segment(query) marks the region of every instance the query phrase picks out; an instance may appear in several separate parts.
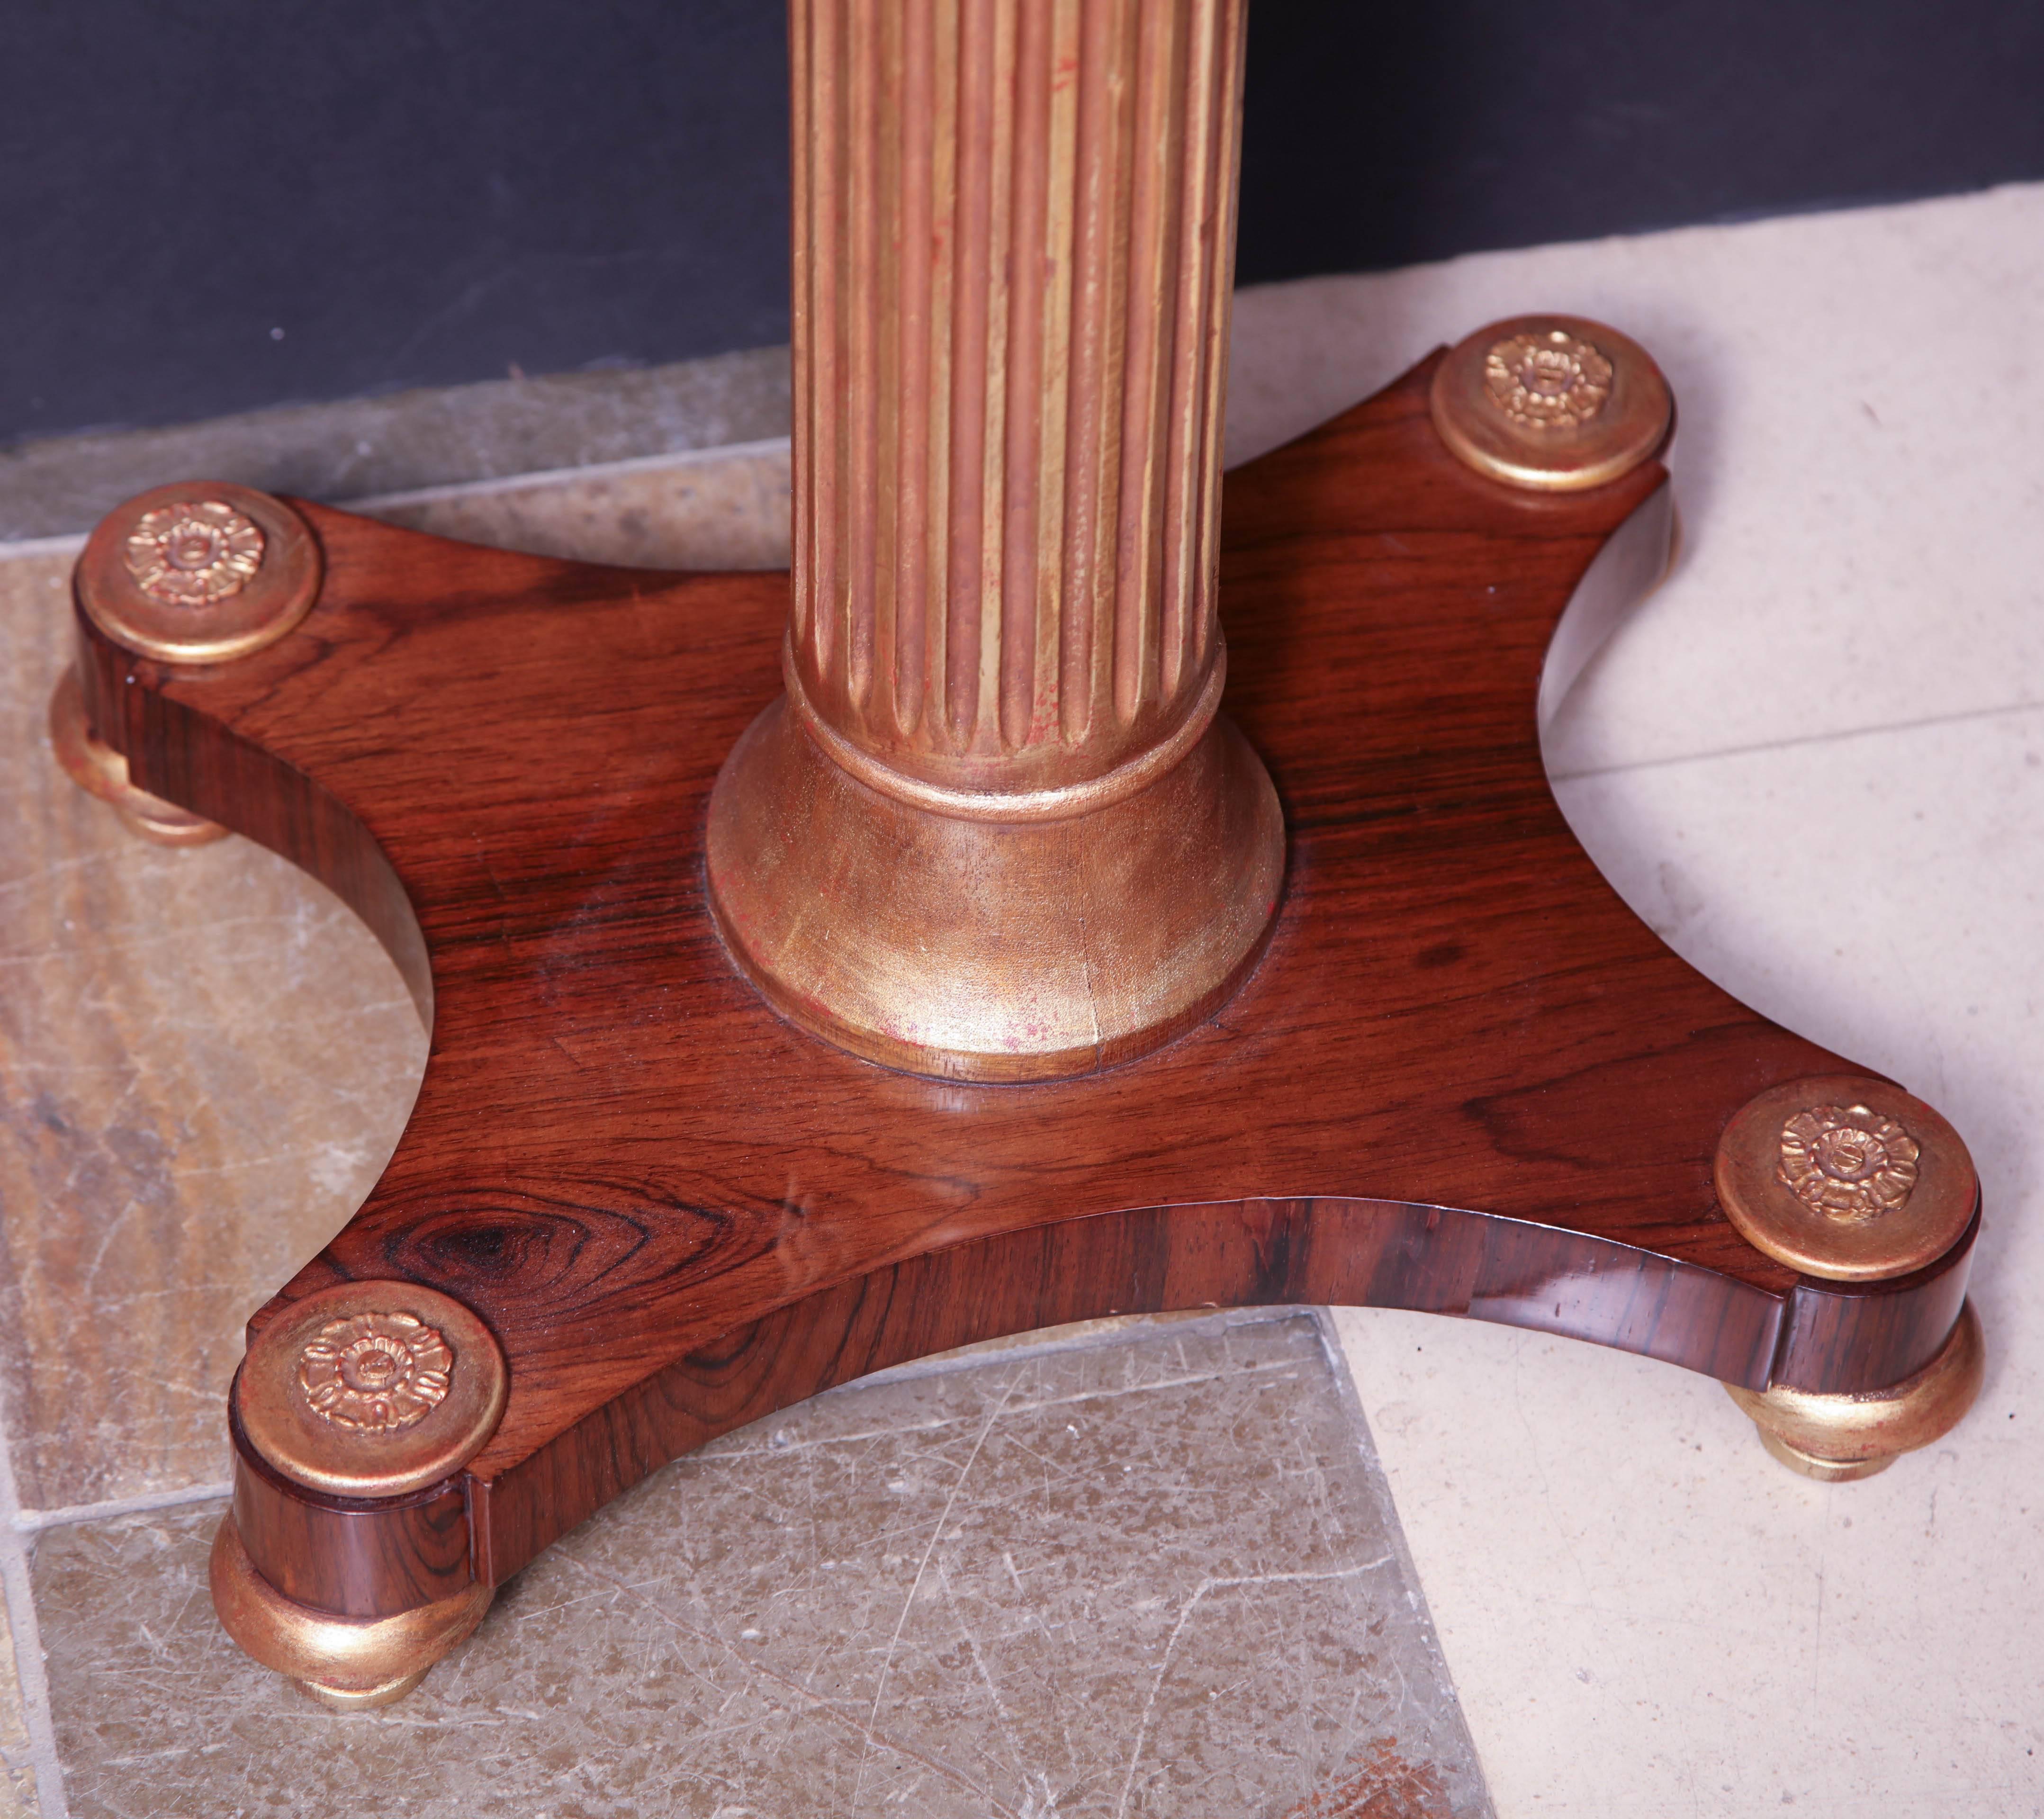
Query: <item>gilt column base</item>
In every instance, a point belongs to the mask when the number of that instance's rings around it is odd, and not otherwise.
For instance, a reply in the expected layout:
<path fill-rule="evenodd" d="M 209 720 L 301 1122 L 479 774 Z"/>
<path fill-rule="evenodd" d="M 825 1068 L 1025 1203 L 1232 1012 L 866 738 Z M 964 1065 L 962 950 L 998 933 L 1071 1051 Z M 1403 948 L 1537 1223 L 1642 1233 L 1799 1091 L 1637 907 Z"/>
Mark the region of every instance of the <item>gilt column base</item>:
<path fill-rule="evenodd" d="M 824 751 L 784 697 L 748 729 L 723 770 L 709 806 L 707 870 L 716 922 L 734 959 L 770 1003 L 792 1021 L 860 1056 L 909 1071 L 969 1081 L 1014 1082 L 1082 1075 L 1148 1052 L 1204 1019 L 1229 997 L 1260 957 L 1284 881 L 1283 815 L 1264 766 L 1231 723 L 1212 717 L 1162 775 L 1095 806 L 1095 786 L 1074 787 L 1034 820 L 1009 819 L 998 795 L 943 810 L 869 786 Z"/>

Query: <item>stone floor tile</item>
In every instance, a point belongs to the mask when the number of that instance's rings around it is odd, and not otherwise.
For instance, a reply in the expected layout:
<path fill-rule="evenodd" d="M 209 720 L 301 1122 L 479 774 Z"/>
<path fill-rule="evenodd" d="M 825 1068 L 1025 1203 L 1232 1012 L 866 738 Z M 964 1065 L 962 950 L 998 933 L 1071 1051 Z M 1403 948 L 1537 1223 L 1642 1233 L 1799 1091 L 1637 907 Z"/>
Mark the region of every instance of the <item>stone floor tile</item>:
<path fill-rule="evenodd" d="M 1566 783 L 1558 793 L 1586 846 L 1636 910 L 1687 958 L 1747 1002 L 1931 1098 L 1965 1136 L 1982 1175 L 1985 1221 L 1970 1290 L 1987 1333 L 1988 1378 L 1974 1411 L 1946 1439 L 1866 1482 L 1819 1486 L 1765 1458 L 1742 1413 L 1707 1379 L 1616 1354 L 1504 1329 L 1364 1311 L 1337 1316 L 1500 1813 L 1562 1819 L 1673 1819 L 1789 1808 L 1806 1819 L 2035 1819 L 2044 1803 L 2044 717 L 2034 710 L 1620 772 Z"/>
<path fill-rule="evenodd" d="M 39 1808 L 11 1628 L 4 1604 L 0 1604 L 0 1819 L 36 1819 Z"/>
<path fill-rule="evenodd" d="M 285 408 L 162 429 L 70 436 L 0 451 L 0 543 L 84 532 L 122 498 L 167 480 L 203 475 L 337 503 L 375 495 L 747 443 L 787 435 L 790 420 L 787 349 L 766 348 L 639 370 L 510 379 L 466 386 L 409 391 L 382 398 Z"/>
<path fill-rule="evenodd" d="M 1981 1409 L 1944 1445 L 1864 1486 L 1807 1486 L 1773 1467 L 1735 1409 L 1702 1380 L 1599 1350 L 1493 1329 L 1360 1313 L 1343 1321 L 1453 1659 L 1506 1813 L 1631 1819 L 1794 1806 L 1800 1813 L 2035 1814 L 2039 425 L 2033 375 L 2044 190 L 1485 256 L 1243 294 L 1229 436 L 1236 456 L 1307 427 L 1393 375 L 1427 348 L 1496 315 L 1536 306 L 1600 314 L 1638 334 L 1667 366 L 1682 402 L 1677 456 L 1689 555 L 1673 579 L 1608 647 L 1550 732 L 1547 752 L 1579 831 L 1630 900 L 1690 959 L 1761 1008 L 1926 1091 L 1954 1114 L 1981 1162 L 1991 1208 L 1977 1281 L 1991 1366 Z M 409 1012 L 367 936 L 314 886 L 239 842 L 170 856 L 84 834 L 39 779 L 37 726 L 62 640 L 62 563 L 0 568 L 0 1359 L 44 1422 L 17 1461 L 26 1500 L 48 1504 L 205 1480 L 240 1313 L 345 1215 L 396 1133 L 417 1070 Z M 695 1499 L 724 1472 L 726 1507 L 793 1534 L 786 1490 L 755 1495 L 787 1445 L 855 1482 L 858 1457 L 805 1445 L 813 1409 L 678 1467 L 663 1519 L 671 1559 L 621 1583 L 573 1581 L 598 1524 L 508 1594 L 492 1627 L 413 1705 L 350 1734 L 237 1663 L 206 1615 L 199 1579 L 207 1521 L 129 1518 L 46 1533 L 44 1587 L 76 1621 L 63 1686 L 112 1696 L 90 1667 L 142 1659 L 152 1712 L 107 1713 L 106 1739 L 75 1705 L 78 1811 L 179 1810 L 133 1804 L 160 1776 L 244 1771 L 248 1809 L 302 1810 L 293 1775 L 390 1769 L 413 1806 L 440 1792 L 455 1755 L 510 1790 L 499 1810 L 629 1810 L 636 1802 L 738 1817 L 748 1796 L 681 1769 L 588 1706 L 581 1680 L 694 1675 L 683 1731 L 763 1760 L 770 1723 L 809 1786 L 903 1793 L 931 1806 L 960 1784 L 870 1751 L 855 1719 L 872 1709 L 870 1654 L 900 1640 L 897 1740 L 958 1770 L 942 1702 L 943 1581 L 911 1599 L 897 1532 L 952 1562 L 951 1529 L 865 1520 L 822 1559 L 855 1556 L 884 1589 L 820 1606 L 847 1636 L 880 1637 L 779 1669 L 803 1701 L 754 1671 L 744 1651 L 782 1640 L 770 1563 L 704 1590 L 747 1520 L 691 1527 Z M 454 535 L 640 537 L 631 471 L 512 510 L 521 485 L 420 500 Z M 1359 1741 L 1315 1782 L 1186 1810 L 1350 1819 L 1397 1784 L 1397 1764 Z M 1086 1612 L 1140 1686 L 1145 1597 L 1184 1619 L 1179 1653 L 1213 1612 L 1257 1635 L 1166 1548 L 1163 1586 Z M 530 1798 L 487 1742 L 564 1709 L 616 1748 L 553 1759 L 567 1790 Z M 1093 1761 L 1112 1676 L 1065 1663 L 1065 1754 L 1013 1752 L 1026 1764 Z M 527 1621 L 560 1642 L 573 1672 L 528 1702 L 490 1639 Z M 271 1060 L 251 977 L 288 978 L 315 1040 Z M 563 1612 L 598 1610 L 666 1639 L 613 1661 Z M 348 987 L 385 1021 L 341 1024 L 313 964 L 358 941 Z M 1056 1658 L 982 1581 L 1028 1685 Z M 110 1109 L 52 1127 L 20 1090 L 103 1093 Z M 1008 1552 L 1086 1580 L 1091 1531 Z M 1246 1651 L 1229 1710 L 1299 1683 Z M 1854 757 L 1848 736 L 1896 720 L 1942 721 Z M 892 1441 L 859 1441 L 906 1486 L 929 1467 Z M 1824 741 L 1701 764 L 1683 761 L 1788 738 Z M 1004 1415 L 974 1470 L 1005 1459 Z"/>
<path fill-rule="evenodd" d="M 66 560 L 0 563 L 0 1356 L 20 1502 L 40 1510 L 221 1482 L 227 1474 L 223 1403 L 248 1316 L 344 1221 L 371 1186 L 401 1130 L 423 1067 L 425 1039 L 397 972 L 363 925 L 325 889 L 283 860 L 237 837 L 196 849 L 165 850 L 139 840 L 56 768 L 44 730 L 48 695 L 70 651 Z"/>
<path fill-rule="evenodd" d="M 506 1589 L 479 1634 L 407 1700 L 379 1713 L 334 1716 L 240 1656 L 217 1629 L 203 1590 L 216 1505 L 45 1531 L 34 1571 L 59 1745 L 75 1819 L 194 1812 L 547 1815 L 549 1819 L 633 1815 L 1058 1819 L 1429 1819 L 1489 1810 L 1367 1437 L 1312 1319 L 1283 1316 L 1185 1323 L 1084 1345 L 895 1374 L 822 1396 L 678 1461 L 560 1543 Z"/>
<path fill-rule="evenodd" d="M 651 568 L 752 569 L 786 567 L 790 559 L 790 448 L 784 440 L 742 449 L 609 464 L 583 473 L 559 472 L 357 502 L 354 508 L 386 521 L 457 539 L 547 555 Z"/>
<path fill-rule="evenodd" d="M 48 694 L 70 652 L 67 555 L 0 561 L 0 1372 L 15 1409 L 17 1480 L 24 1506 L 44 1510 L 218 1483 L 226 1475 L 223 1402 L 247 1316 L 339 1228 L 366 1194 L 400 1135 L 424 1066 L 425 1039 L 395 971 L 364 927 L 320 884 L 238 837 L 195 850 L 165 851 L 139 841 L 56 771 L 43 731 Z M 388 515 L 444 534 L 620 562 L 745 567 L 786 560 L 786 452 L 771 445 L 710 460 L 658 462 L 386 502 Z"/>
<path fill-rule="evenodd" d="M 1262 287 L 1238 296 L 1228 422 L 1231 460 L 1296 435 L 1388 381 L 1428 351 L 1502 316 L 1550 309 L 1607 320 L 1642 342 L 1669 374 L 1681 420 L 1672 460 L 1687 550 L 1677 571 L 1590 671 L 1546 736 L 1550 765 L 1563 774 L 2044 702 L 2044 377 L 2031 352 L 2044 336 L 2044 184 L 1917 203 L 1478 255 L 1401 271 Z M 1930 611 L 1941 629 L 1934 648 L 1911 643 Z"/>

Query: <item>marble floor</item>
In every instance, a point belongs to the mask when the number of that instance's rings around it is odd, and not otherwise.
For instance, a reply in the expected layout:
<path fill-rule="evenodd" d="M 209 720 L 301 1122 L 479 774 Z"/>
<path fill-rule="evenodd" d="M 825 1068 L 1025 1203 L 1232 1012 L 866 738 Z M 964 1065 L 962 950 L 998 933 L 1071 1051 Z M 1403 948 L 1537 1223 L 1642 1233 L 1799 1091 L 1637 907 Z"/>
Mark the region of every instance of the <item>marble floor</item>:
<path fill-rule="evenodd" d="M 1584 845 L 1635 910 L 1685 957 L 1749 1004 L 1931 1098 L 1965 1136 L 1982 1175 L 1987 1216 L 1971 1293 L 1990 1336 L 1987 1383 L 1971 1417 L 1940 1444 L 1866 1482 L 1823 1487 L 1762 1467 L 1741 1416 L 1713 1387 L 1668 1368 L 1504 1329 L 1370 1312 L 1336 1317 L 1500 1813 L 1628 1819 L 1794 1809 L 1827 1817 L 2044 1813 L 2044 188 L 2027 186 L 1946 201 L 1496 256 L 1376 279 L 1324 281 L 1256 296 L 1243 315 L 1258 403 L 1304 413 L 1378 370 L 1352 352 L 1381 325 L 1399 341 L 1394 357 L 1516 307 L 1565 308 L 1623 325 L 1665 364 L 1682 414 L 1673 464 L 1685 536 L 1677 570 L 1605 648 L 1545 736 L 1558 798 Z"/>
<path fill-rule="evenodd" d="M 1541 307 L 1612 320 L 1654 352 L 1678 395 L 1682 555 L 1666 584 L 1623 626 L 1546 729 L 1549 770 L 1570 822 L 1613 884 L 1674 948 L 1748 1002 L 1934 1100 L 1973 1147 L 1988 1200 L 1973 1291 L 1991 1351 L 1981 1403 L 1948 1439 L 1867 1483 L 1820 1487 L 1781 1472 L 1716 1386 L 1680 1371 L 1535 1335 L 1370 1310 L 1070 1333 L 847 1388 L 674 1466 L 530 1571 L 424 1699 L 348 1731 L 240 1666 L 213 1630 L 192 1573 L 225 1477 L 217 1415 L 244 1313 L 348 1214 L 388 1155 L 416 1086 L 424 1044 L 389 963 L 325 891 L 240 840 L 181 854 L 140 848 L 48 774 L 38 722 L 63 648 L 64 570 L 102 487 L 135 451 L 63 451 L 64 474 L 1 462 L 0 766 L 1 1567 L 15 1649 L 0 1652 L 0 1815 L 344 1810 L 376 1791 L 409 1810 L 575 1813 L 1189 1813 L 1348 1819 L 1444 1812 L 1649 1819 L 1788 1809 L 1827 1817 L 2044 1814 L 2044 187 L 1925 203 L 1531 250 L 1243 293 L 1238 305 L 1229 448 L 1237 460 L 1311 425 L 1486 319 Z M 417 404 L 444 458 L 334 473 L 330 496 L 447 533 L 632 562 L 784 560 L 786 464 L 770 360 L 720 380 L 640 385 L 581 460 L 522 422 L 463 467 L 457 399 Z M 279 486 L 319 436 L 300 421 L 204 444 L 216 471 Z M 678 425 L 676 398 L 714 397 L 712 427 Z"/>
<path fill-rule="evenodd" d="M 1358 1434 L 1329 1335 L 1312 1316 L 1189 1323 L 1004 1351 L 866 1381 L 732 1435 L 656 1474 L 517 1577 L 476 1636 L 397 1708 L 344 1717 L 325 1711 L 240 1654 L 211 1617 L 205 1559 L 223 1506 L 217 1499 L 54 1527 L 40 1535 L 33 1571 L 56 1751 L 72 1815 L 372 1809 L 399 1790 L 415 1815 L 623 1819 L 641 1814 L 999 1816 L 1316 1813 L 1454 1819 L 1489 1813 L 1467 1736 L 1417 1603 L 1385 1487 Z"/>

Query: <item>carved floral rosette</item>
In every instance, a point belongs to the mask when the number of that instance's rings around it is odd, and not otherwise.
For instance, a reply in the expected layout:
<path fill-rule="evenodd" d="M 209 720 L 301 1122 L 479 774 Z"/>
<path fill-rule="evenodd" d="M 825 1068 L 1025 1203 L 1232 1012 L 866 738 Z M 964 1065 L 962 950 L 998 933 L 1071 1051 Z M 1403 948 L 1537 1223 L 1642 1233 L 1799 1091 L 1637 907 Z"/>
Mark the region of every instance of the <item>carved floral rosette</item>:
<path fill-rule="evenodd" d="M 1540 432 L 1577 429 L 1597 417 L 1610 396 L 1615 375 L 1612 361 L 1591 342 L 1558 328 L 1541 334 L 1522 333 L 1501 340 L 1488 350 L 1484 371 L 1485 386 L 1495 406 L 1520 428 Z"/>
<path fill-rule="evenodd" d="M 1863 1221 L 1896 1209 L 1904 1205 L 1918 1179 L 1919 1147 L 1900 1124 L 1863 1105 L 1818 1106 L 1802 1112 L 1787 1121 L 1781 1133 L 1779 1179 L 1808 1206 L 1840 1221 Z"/>
<path fill-rule="evenodd" d="M 231 597 L 244 587 L 259 570 L 266 547 L 263 533 L 252 521 L 222 501 L 177 502 L 144 513 L 127 538 L 124 554 L 129 570 L 142 591 L 159 602 L 190 606 L 209 605 Z"/>
<path fill-rule="evenodd" d="M 298 1377 L 307 1404 L 320 1417 L 340 1427 L 370 1433 L 395 1432 L 416 1423 L 445 1398 L 450 1388 L 454 1355 L 440 1333 L 410 1314 L 401 1313 L 367 1313 L 329 1322 L 309 1342 L 301 1355 Z"/>

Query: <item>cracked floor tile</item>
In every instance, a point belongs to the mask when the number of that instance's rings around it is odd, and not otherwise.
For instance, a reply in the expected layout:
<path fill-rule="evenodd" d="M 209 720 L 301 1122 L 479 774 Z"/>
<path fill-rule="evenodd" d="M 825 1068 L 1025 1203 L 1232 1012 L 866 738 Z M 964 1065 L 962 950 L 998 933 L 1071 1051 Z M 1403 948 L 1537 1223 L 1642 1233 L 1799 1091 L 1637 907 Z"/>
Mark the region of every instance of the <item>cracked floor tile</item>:
<path fill-rule="evenodd" d="M 220 1509 L 211 1504 L 50 1529 L 39 1538 L 34 1572 L 57 1733 L 74 1819 L 159 1813 L 357 1811 L 402 1797 L 407 1814 L 603 1819 L 655 1813 L 716 1819 L 828 1813 L 844 1819 L 1478 1819 L 1490 1806 L 1366 1432 L 1312 1317 L 1292 1314 L 1135 1327 L 1078 1344 L 986 1355 L 851 1385 L 740 1432 L 665 1469 L 557 1545 L 506 1588 L 479 1634 L 408 1699 L 379 1713 L 336 1716 L 240 1656 L 217 1629 L 205 1593 L 206 1554 Z"/>

